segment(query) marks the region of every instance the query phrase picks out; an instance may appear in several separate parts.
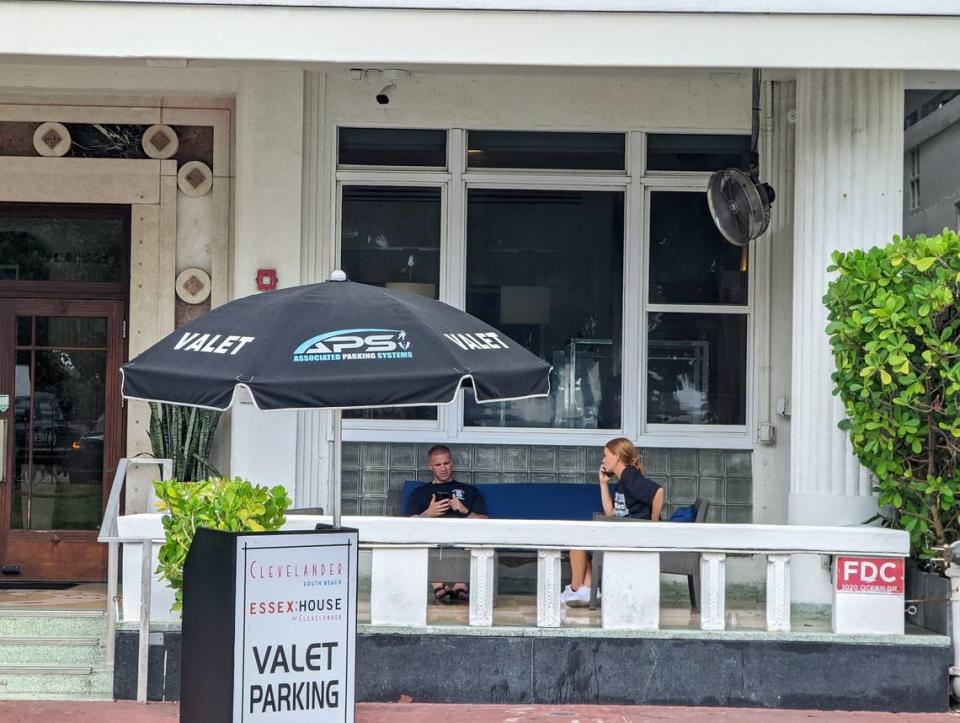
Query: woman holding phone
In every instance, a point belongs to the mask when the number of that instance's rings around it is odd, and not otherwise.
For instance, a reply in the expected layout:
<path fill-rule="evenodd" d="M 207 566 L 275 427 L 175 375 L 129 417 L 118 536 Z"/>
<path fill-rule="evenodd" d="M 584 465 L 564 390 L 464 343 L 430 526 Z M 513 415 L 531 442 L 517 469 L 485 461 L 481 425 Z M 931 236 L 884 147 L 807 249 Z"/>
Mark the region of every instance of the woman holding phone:
<path fill-rule="evenodd" d="M 605 515 L 659 521 L 664 499 L 664 491 L 662 486 L 644 476 L 638 453 L 630 440 L 620 437 L 611 440 L 604 446 L 602 461 L 598 473 L 601 502 Z M 570 550 L 571 575 L 571 585 L 566 586 L 560 598 L 568 607 L 586 607 L 589 603 L 592 580 L 592 572 L 590 556 L 586 550 Z M 608 485 L 614 476 L 617 480 L 617 485 L 612 496 Z"/>

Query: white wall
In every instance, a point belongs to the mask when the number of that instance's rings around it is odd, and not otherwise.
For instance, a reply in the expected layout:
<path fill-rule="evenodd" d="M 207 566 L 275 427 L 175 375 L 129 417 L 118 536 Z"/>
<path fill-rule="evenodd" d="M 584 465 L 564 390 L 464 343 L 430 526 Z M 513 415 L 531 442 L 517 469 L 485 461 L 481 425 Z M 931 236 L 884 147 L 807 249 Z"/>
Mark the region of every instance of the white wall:
<path fill-rule="evenodd" d="M 235 219 L 233 267 L 233 299 L 256 293 L 256 271 L 260 268 L 275 268 L 281 288 L 300 284 L 301 208 L 301 159 L 303 104 L 303 73 L 298 71 L 250 70 L 241 73 L 237 97 Z M 283 484 L 293 498 L 296 484 L 297 428 L 295 412 L 259 412 L 250 404 L 240 404 L 231 414 L 231 473 L 262 483 Z"/>

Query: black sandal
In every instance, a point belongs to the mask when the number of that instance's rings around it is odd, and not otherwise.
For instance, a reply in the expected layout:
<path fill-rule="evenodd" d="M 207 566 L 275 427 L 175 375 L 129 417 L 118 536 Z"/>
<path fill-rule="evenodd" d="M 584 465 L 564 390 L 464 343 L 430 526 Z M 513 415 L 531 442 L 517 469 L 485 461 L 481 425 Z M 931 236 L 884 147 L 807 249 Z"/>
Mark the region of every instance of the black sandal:
<path fill-rule="evenodd" d="M 460 602 L 469 602 L 469 593 L 468 589 L 462 588 L 454 588 L 450 590 L 450 600 Z"/>
<path fill-rule="evenodd" d="M 434 603 L 449 602 L 449 598 L 454 594 L 454 590 L 444 583 L 433 588 Z"/>

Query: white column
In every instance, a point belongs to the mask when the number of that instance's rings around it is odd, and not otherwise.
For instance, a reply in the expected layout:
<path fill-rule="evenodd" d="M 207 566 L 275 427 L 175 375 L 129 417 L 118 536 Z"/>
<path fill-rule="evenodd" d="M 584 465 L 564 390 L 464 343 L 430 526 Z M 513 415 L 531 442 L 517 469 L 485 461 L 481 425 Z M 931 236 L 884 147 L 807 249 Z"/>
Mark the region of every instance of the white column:
<path fill-rule="evenodd" d="M 767 555 L 766 611 L 767 630 L 773 632 L 789 632 L 791 627 L 790 608 L 790 555 Z"/>
<path fill-rule="evenodd" d="M 537 598 L 537 627 L 560 627 L 561 622 L 560 607 L 561 551 L 540 549 L 538 553 Z"/>
<path fill-rule="evenodd" d="M 314 71 L 303 72 L 303 136 L 300 283 L 307 284 L 322 281 L 328 277 L 332 264 L 330 233 L 327 223 L 329 216 L 329 164 L 325 117 L 325 74 Z M 297 442 L 295 507 L 323 507 L 325 512 L 332 513 L 329 485 L 333 456 L 332 441 L 331 413 L 326 411 L 304 411 L 297 413 Z"/>
<path fill-rule="evenodd" d="M 831 395 L 834 364 L 826 335 L 827 313 L 822 301 L 830 275 L 826 272 L 831 252 L 886 244 L 902 225 L 903 102 L 904 85 L 901 71 L 801 70 L 797 77 L 796 172 L 794 243 L 791 446 L 789 520 L 791 524 L 830 525 L 860 524 L 876 511 L 870 476 L 853 456 L 847 436 L 836 427 L 845 414 L 839 400 Z M 795 600 L 823 604 L 831 602 L 830 574 L 815 556 L 799 556 L 792 561 Z"/>
<path fill-rule="evenodd" d="M 724 630 L 725 626 L 725 553 L 705 552 L 701 554 L 701 601 L 700 605 L 701 629 L 706 630 Z"/>
<path fill-rule="evenodd" d="M 602 628 L 607 629 L 624 629 L 657 630 L 659 626 L 660 588 L 660 552 L 636 552 L 606 551 L 604 555 L 602 570 Z"/>
<path fill-rule="evenodd" d="M 411 548 L 403 547 L 373 547 L 372 552 L 371 577 L 371 623 L 377 625 L 426 626 L 428 561 L 428 549 L 424 547 Z"/>
<path fill-rule="evenodd" d="M 496 566 L 495 550 L 488 548 L 470 548 L 470 575 L 469 626 L 491 626 L 493 622 L 493 614 Z"/>

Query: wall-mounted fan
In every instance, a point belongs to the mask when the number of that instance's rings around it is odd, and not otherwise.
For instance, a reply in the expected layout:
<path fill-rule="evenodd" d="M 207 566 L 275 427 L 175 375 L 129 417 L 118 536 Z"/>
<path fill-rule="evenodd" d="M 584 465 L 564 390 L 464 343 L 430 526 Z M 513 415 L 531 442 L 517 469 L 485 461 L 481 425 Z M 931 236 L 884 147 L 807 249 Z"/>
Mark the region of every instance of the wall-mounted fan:
<path fill-rule="evenodd" d="M 758 146 L 759 128 L 760 70 L 754 69 L 753 75 L 751 155 L 749 169 L 730 168 L 715 172 L 708 181 L 707 197 L 709 208 L 716 226 L 725 239 L 736 246 L 747 246 L 749 242 L 763 234 L 769 225 L 771 205 L 775 199 L 774 189 L 768 184 L 759 181 L 759 161 Z"/>

